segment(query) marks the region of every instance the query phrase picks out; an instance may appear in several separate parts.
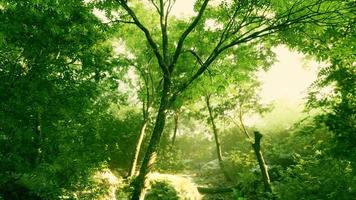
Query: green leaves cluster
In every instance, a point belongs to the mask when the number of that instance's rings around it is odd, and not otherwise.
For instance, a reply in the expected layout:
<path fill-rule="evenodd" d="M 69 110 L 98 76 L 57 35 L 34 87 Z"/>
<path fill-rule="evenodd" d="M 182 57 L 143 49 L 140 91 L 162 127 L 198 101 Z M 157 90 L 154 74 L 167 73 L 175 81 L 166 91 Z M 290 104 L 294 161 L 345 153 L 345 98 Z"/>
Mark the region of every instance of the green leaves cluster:
<path fill-rule="evenodd" d="M 111 46 L 107 44 L 108 34 L 106 28 L 93 14 L 90 7 L 81 1 L 11 1 L 1 2 L 0 17 L 1 22 L 0 31 L 0 143 L 2 147 L 0 153 L 0 185 L 1 197 L 7 199 L 23 199 L 34 198 L 57 199 L 64 195 L 74 199 L 74 191 L 89 190 L 98 191 L 91 179 L 91 172 L 104 166 L 108 159 L 105 150 L 106 143 L 100 139 L 101 135 L 110 131 L 104 129 L 103 125 L 110 122 L 116 126 L 113 116 L 108 113 L 109 104 L 119 102 L 120 96 L 116 93 L 108 92 L 117 90 L 117 80 L 120 75 L 114 67 L 115 63 L 112 59 Z"/>

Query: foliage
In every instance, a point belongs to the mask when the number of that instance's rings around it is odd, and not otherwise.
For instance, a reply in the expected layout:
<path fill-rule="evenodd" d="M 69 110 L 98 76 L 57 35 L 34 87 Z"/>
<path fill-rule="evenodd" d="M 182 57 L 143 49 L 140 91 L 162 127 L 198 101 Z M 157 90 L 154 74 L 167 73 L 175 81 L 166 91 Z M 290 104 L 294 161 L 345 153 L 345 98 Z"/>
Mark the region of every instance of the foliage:
<path fill-rule="evenodd" d="M 320 111 L 319 115 L 317 119 L 320 125 L 325 124 L 334 135 L 335 145 L 334 152 L 334 156 L 347 159 L 354 163 L 356 159 L 354 142 L 355 140 L 355 98 L 355 55 L 354 51 L 355 41 L 355 28 L 353 25 L 356 19 L 356 15 L 340 9 L 340 13 L 345 13 L 344 23 L 335 26 L 331 26 L 310 30 L 310 24 L 301 26 L 299 30 L 291 31 L 286 31 L 282 33 L 282 40 L 300 51 L 314 56 L 318 60 L 326 62 L 325 66 L 320 71 L 317 80 L 310 89 L 310 94 L 308 98 L 308 109 L 316 109 Z M 292 39 L 301 33 L 306 33 L 306 37 L 302 40 L 298 40 Z M 351 1 L 343 1 L 342 4 L 349 6 L 355 6 L 355 2 Z M 337 2 L 329 2 L 332 4 Z"/>
<path fill-rule="evenodd" d="M 1 83 L 0 90 L 1 107 L 0 122 L 0 142 L 2 147 L 0 152 L 1 168 L 0 190 L 5 199 L 26 199 L 28 195 L 40 197 L 46 199 L 56 199 L 63 195 L 74 199 L 74 192 L 85 190 L 94 191 L 94 196 L 87 198 L 94 198 L 96 192 L 100 194 L 100 188 L 96 187 L 90 178 L 93 172 L 106 165 L 105 142 L 98 140 L 101 133 L 105 132 L 101 122 L 110 121 L 114 117 L 107 112 L 110 102 L 118 102 L 121 97 L 116 94 L 107 92 L 117 88 L 116 83 L 119 73 L 112 67 L 116 64 L 112 59 L 111 48 L 107 42 L 108 34 L 105 27 L 92 13 L 89 6 L 80 1 L 64 1 L 48 1 L 7 1 L 0 10 L 1 25 L 0 46 L 1 67 L 0 74 Z"/>
<path fill-rule="evenodd" d="M 275 185 L 277 193 L 280 199 L 348 199 L 355 195 L 355 181 L 352 175 L 350 165 L 346 162 L 337 160 L 330 157 L 317 158 L 313 155 L 307 157 L 299 158 L 296 165 L 289 168 L 285 171 L 281 173 L 282 180 Z"/>
<path fill-rule="evenodd" d="M 169 147 L 166 149 L 162 148 L 159 154 L 159 159 L 157 162 L 157 169 L 159 169 L 159 171 L 170 172 L 178 172 L 186 168 L 186 164 L 184 161 L 183 155 L 181 151 L 177 149 L 170 149 L 170 147 Z"/>
<path fill-rule="evenodd" d="M 174 188 L 168 183 L 164 182 L 156 182 L 152 184 L 151 188 L 147 193 L 145 197 L 145 199 L 150 200 L 160 199 L 165 200 L 179 200 L 178 195 Z"/>
<path fill-rule="evenodd" d="M 309 103 L 309 108 L 315 108 L 324 110 L 318 115 L 317 119 L 318 123 L 326 125 L 330 131 L 332 131 L 335 135 L 335 145 L 334 152 L 335 156 L 350 159 L 354 164 L 356 160 L 355 147 L 352 141 L 355 141 L 355 137 L 356 126 L 355 122 L 356 116 L 356 100 L 355 102 L 356 91 L 354 85 L 356 78 L 355 68 L 352 60 L 340 61 L 333 61 L 332 65 L 321 70 L 319 80 L 315 84 L 313 89 L 310 94 Z"/>
<path fill-rule="evenodd" d="M 353 177 L 353 171 L 349 161 L 337 159 L 332 156 L 333 136 L 332 132 L 328 131 L 326 127 L 318 127 L 318 124 L 312 121 L 304 123 L 295 129 L 293 135 L 285 138 L 283 142 L 279 144 L 280 148 L 273 150 L 273 155 L 269 155 L 273 167 L 274 177 L 275 192 L 280 199 L 348 199 L 355 194 L 355 181 Z"/>
<path fill-rule="evenodd" d="M 234 185 L 234 192 L 215 198 L 260 199 L 349 199 L 355 196 L 356 149 L 355 28 L 355 2 L 350 0 L 343 1 L 333 0 L 275 0 L 221 1 L 197 0 L 195 4 L 196 18 L 178 18 L 169 15 L 173 0 L 152 1 L 124 0 L 77 1 L 63 0 L 52 1 L 0 0 L 0 199 L 99 199 L 109 193 L 107 185 L 92 178 L 99 170 L 108 169 L 119 172 L 118 176 L 125 176 L 135 149 L 136 139 L 143 121 L 147 123 L 147 132 L 153 132 L 145 137 L 141 151 L 142 164 L 136 185 L 129 186 L 127 182 L 123 183 L 117 191 L 117 198 L 128 198 L 133 191 L 140 190 L 158 154 L 157 171 L 184 172 L 193 174 L 197 182 L 211 186 Z M 245 139 L 241 132 L 252 129 L 243 125 L 244 116 L 264 113 L 269 110 L 267 105 L 261 104 L 258 92 L 260 87 L 255 72 L 262 69 L 267 70 L 276 60 L 271 48 L 282 43 L 327 64 L 320 71 L 317 81 L 312 85 L 308 99 L 308 110 L 318 112 L 291 128 L 284 123 L 290 119 L 284 108 L 279 109 L 286 115 L 274 112 L 263 128 L 266 132 L 263 142 L 264 153 L 270 170 L 274 194 L 266 194 L 263 190 L 259 169 L 249 143 Z M 212 96 L 210 120 L 215 119 L 223 151 L 224 163 L 233 180 L 226 183 L 215 168 L 215 150 L 210 129 L 205 122 L 207 114 L 203 99 Z M 147 199 L 178 199 L 182 191 L 173 189 L 168 182 L 155 182 L 147 195 Z M 179 120 L 179 136 L 172 147 L 170 135 L 173 125 L 168 121 L 178 109 L 181 113 Z M 189 186 L 198 195 L 196 186 L 191 182 Z M 225 121 L 238 119 L 239 123 Z"/>

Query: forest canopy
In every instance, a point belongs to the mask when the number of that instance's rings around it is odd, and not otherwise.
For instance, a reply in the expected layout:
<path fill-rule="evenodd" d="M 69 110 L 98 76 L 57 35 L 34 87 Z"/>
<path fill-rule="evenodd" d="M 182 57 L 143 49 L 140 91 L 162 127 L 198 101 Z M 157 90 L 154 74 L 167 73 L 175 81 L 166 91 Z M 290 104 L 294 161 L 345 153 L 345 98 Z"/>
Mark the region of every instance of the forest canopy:
<path fill-rule="evenodd" d="M 356 195 L 356 84 L 355 45 L 356 1 L 349 0 L 198 0 L 185 3 L 181 0 L 33 0 L 0 0 L 0 200 L 35 199 L 190 199 L 194 200 L 233 199 L 353 199 Z M 310 85 L 302 107 L 303 113 L 289 113 L 281 103 L 263 101 L 261 95 L 263 84 L 258 74 L 271 68 L 279 61 L 275 48 L 282 46 L 324 65 L 319 65 L 317 79 Z M 178 5 L 193 6 L 191 14 L 183 16 L 173 14 Z M 252 116 L 263 120 L 264 128 L 247 122 Z"/>

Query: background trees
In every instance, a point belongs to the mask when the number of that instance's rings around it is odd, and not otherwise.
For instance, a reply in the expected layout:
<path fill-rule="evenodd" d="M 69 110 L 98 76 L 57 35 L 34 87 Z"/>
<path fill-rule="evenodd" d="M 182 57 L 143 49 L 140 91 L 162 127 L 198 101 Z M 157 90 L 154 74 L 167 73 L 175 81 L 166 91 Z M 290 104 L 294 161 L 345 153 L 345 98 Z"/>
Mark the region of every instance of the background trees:
<path fill-rule="evenodd" d="M 0 183 L 1 199 L 17 199 L 98 198 L 104 187 L 98 185 L 92 175 L 104 168 L 117 172 L 119 176 L 134 176 L 138 164 L 140 173 L 133 183 L 132 200 L 144 196 L 144 188 L 148 185 L 147 176 L 154 166 L 158 154 L 160 160 L 154 170 L 197 174 L 196 183 L 217 186 L 221 183 L 231 186 L 225 199 L 238 198 L 262 199 L 271 197 L 263 192 L 259 171 L 249 145 L 239 133 L 248 133 L 255 128 L 244 124 L 245 116 L 250 113 L 262 113 L 268 110 L 259 101 L 256 71 L 269 68 L 275 60 L 271 47 L 281 43 L 328 63 L 312 87 L 308 107 L 318 109 L 318 115 L 309 117 L 284 133 L 266 134 L 263 144 L 275 197 L 280 199 L 307 198 L 348 198 L 354 195 L 355 148 L 353 144 L 355 128 L 354 75 L 354 38 L 355 2 L 330 0 L 266 1 L 220 1 L 198 0 L 195 4 L 196 16 L 190 19 L 176 18 L 170 15 L 174 0 L 148 1 L 73 1 L 62 0 L 53 2 L 45 1 L 0 1 L 0 82 L 0 145 L 4 148 L 0 150 L 1 174 Z M 231 180 L 227 183 L 218 176 L 211 161 L 216 158 L 216 151 L 222 167 Z M 208 117 L 213 126 L 213 133 L 205 122 Z M 339 173 L 331 174 L 327 166 L 337 169 Z M 341 181 L 343 188 L 336 187 L 334 181 Z M 181 133 L 177 135 L 178 115 Z M 167 185 L 155 184 L 164 191 Z"/>
<path fill-rule="evenodd" d="M 312 23 L 316 25 L 327 26 L 336 23 L 344 22 L 339 20 L 342 15 L 340 12 L 335 10 L 334 6 L 343 11 L 348 11 L 347 3 L 342 4 L 331 1 L 324 2 L 314 1 L 302 1 L 281 3 L 280 1 L 273 1 L 268 3 L 260 1 L 222 3 L 220 7 L 207 8 L 209 0 L 202 1 L 198 1 L 196 5 L 198 12 L 197 16 L 193 20 L 183 31 L 178 38 L 176 45 L 171 51 L 170 46 L 170 38 L 168 34 L 168 17 L 173 1 L 150 1 L 156 9 L 159 19 L 159 23 L 161 31 L 159 46 L 149 29 L 143 24 L 140 18 L 132 7 L 125 1 L 118 0 L 117 2 L 129 17 L 128 22 L 136 25 L 138 29 L 142 31 L 149 45 L 157 60 L 158 65 L 162 73 L 163 84 L 160 102 L 160 107 L 158 111 L 156 121 L 147 151 L 133 193 L 132 199 L 138 199 L 142 197 L 145 184 L 145 176 L 150 172 L 158 150 L 158 145 L 165 125 L 166 115 L 166 111 L 169 107 L 176 99 L 194 80 L 201 76 L 220 55 L 231 48 L 265 36 L 288 29 L 294 26 L 301 26 Z M 203 22 L 210 17 L 216 24 L 217 29 L 213 27 L 218 34 L 211 34 L 210 40 L 211 46 L 207 45 L 205 49 L 209 49 L 206 57 L 201 58 L 199 54 L 193 53 L 199 62 L 199 69 L 190 76 L 188 76 L 186 81 L 178 82 L 178 89 L 175 89 L 172 81 L 174 69 L 179 65 L 178 61 L 182 52 L 187 36 L 200 24 L 207 25 Z M 209 34 L 209 27 L 203 26 L 199 34 Z M 215 16 L 221 17 L 214 20 Z M 206 9 L 208 14 L 204 15 Z M 222 27 L 220 31 L 218 25 Z"/>

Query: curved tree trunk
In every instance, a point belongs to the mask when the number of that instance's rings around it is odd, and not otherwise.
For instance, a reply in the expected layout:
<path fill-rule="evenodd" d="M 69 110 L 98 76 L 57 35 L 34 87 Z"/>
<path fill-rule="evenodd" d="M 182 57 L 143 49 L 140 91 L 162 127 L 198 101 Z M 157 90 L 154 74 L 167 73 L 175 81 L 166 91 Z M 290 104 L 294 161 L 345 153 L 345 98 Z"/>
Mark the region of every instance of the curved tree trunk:
<path fill-rule="evenodd" d="M 144 199 L 145 194 L 144 190 L 148 183 L 147 180 L 147 176 L 151 171 L 156 160 L 159 143 L 160 141 L 165 124 L 166 116 L 166 111 L 169 105 L 169 98 L 168 96 L 170 88 L 170 79 L 167 77 L 164 78 L 162 93 L 161 95 L 160 106 L 157 115 L 155 124 L 144 158 L 138 176 L 134 182 L 134 189 L 132 195 L 131 200 L 137 200 Z"/>

